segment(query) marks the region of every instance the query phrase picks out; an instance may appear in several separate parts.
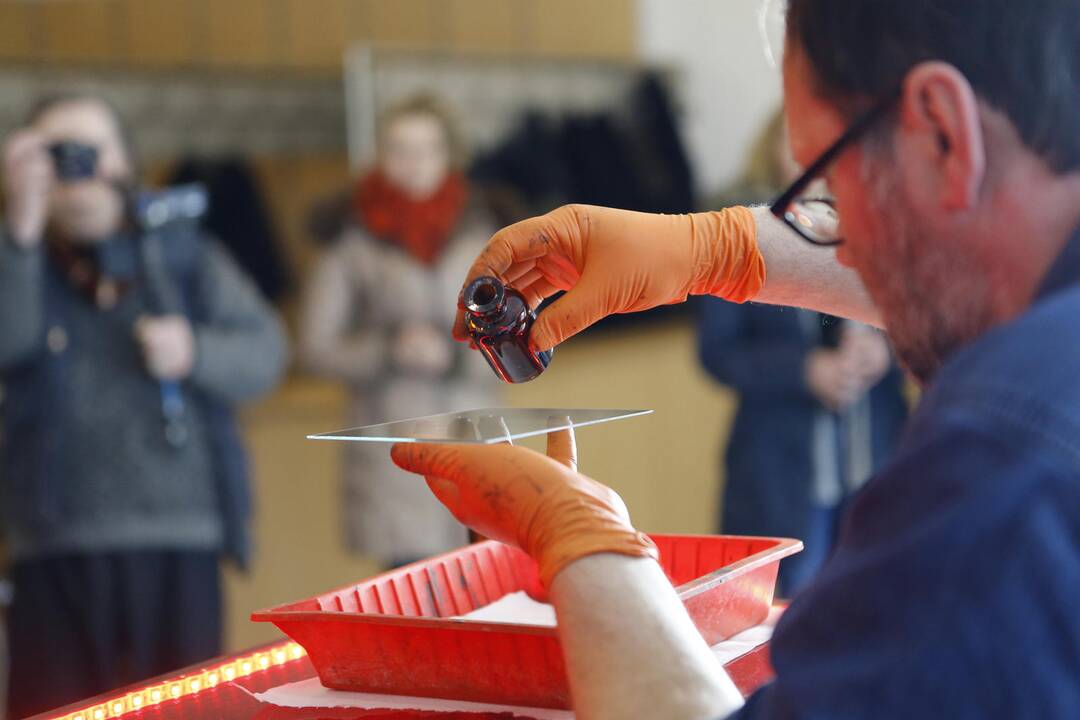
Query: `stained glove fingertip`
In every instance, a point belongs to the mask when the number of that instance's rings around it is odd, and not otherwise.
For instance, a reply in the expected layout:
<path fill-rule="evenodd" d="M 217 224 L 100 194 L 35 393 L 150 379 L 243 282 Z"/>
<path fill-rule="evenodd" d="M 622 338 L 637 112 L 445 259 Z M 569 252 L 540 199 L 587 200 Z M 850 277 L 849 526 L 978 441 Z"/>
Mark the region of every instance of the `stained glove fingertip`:
<path fill-rule="evenodd" d="M 416 444 L 412 443 L 395 443 L 391 449 L 391 460 L 401 469 L 412 472 L 416 472 L 419 459 L 416 457 L 418 448 Z"/>

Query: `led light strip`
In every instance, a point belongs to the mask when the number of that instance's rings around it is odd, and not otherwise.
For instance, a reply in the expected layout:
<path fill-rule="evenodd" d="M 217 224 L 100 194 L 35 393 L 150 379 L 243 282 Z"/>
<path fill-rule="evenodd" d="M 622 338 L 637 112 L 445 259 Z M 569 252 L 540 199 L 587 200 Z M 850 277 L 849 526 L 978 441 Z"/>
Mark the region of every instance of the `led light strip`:
<path fill-rule="evenodd" d="M 304 648 L 293 642 L 284 642 L 255 653 L 235 658 L 229 662 L 214 666 L 194 674 L 181 676 L 166 682 L 148 685 L 135 691 L 112 698 L 106 702 L 54 717 L 49 720 L 106 720 L 119 717 L 165 701 L 189 697 L 214 688 L 221 684 L 253 673 L 300 659 L 306 655 Z"/>

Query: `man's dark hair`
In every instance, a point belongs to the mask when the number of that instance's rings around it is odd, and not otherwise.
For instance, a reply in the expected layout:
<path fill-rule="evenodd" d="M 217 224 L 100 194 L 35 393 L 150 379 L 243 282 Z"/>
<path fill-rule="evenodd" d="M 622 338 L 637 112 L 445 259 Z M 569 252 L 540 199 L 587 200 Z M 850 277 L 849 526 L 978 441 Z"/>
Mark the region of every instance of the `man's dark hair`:
<path fill-rule="evenodd" d="M 1070 0 L 789 0 L 787 16 L 789 39 L 806 54 L 817 76 L 817 93 L 850 113 L 867 100 L 879 99 L 898 90 L 905 74 L 919 62 L 934 60 L 950 63 L 965 75 L 979 97 L 1008 116 L 1025 144 L 1060 174 L 1080 170 L 1080 1 Z"/>
<path fill-rule="evenodd" d="M 43 115 L 60 106 L 77 103 L 91 103 L 99 105 L 107 112 L 116 129 L 131 172 L 130 182 L 135 183 L 139 182 L 141 169 L 140 158 L 130 126 L 115 104 L 103 96 L 81 91 L 59 91 L 41 96 L 32 105 L 25 119 L 25 125 L 34 125 Z"/>

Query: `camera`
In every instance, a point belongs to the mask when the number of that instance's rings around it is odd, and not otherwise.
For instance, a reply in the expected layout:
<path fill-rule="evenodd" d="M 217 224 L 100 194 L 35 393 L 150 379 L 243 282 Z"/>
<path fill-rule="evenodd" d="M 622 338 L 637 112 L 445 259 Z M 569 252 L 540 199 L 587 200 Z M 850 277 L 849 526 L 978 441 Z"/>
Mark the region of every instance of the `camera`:
<path fill-rule="evenodd" d="M 96 147 L 75 141 L 62 141 L 50 145 L 48 149 L 53 159 L 55 165 L 57 176 L 62 182 L 69 182 L 93 178 L 96 174 L 96 169 L 98 158 L 98 151 Z"/>

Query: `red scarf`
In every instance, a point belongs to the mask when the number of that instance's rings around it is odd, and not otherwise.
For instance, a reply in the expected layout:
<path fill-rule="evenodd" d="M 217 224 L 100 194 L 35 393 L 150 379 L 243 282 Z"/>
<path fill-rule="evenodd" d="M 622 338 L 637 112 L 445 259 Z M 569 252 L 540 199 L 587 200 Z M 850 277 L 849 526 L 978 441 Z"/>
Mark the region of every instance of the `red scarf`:
<path fill-rule="evenodd" d="M 363 177 L 357 185 L 353 200 L 353 210 L 361 224 L 377 237 L 397 245 L 424 264 L 433 264 L 449 241 L 450 236 L 464 209 L 467 193 L 464 176 L 458 172 L 449 174 L 439 189 L 426 200 L 413 200 L 391 183 L 376 169 Z"/>

